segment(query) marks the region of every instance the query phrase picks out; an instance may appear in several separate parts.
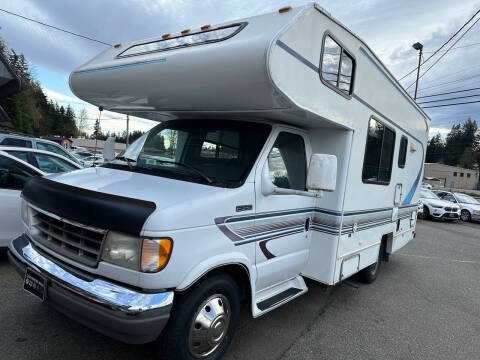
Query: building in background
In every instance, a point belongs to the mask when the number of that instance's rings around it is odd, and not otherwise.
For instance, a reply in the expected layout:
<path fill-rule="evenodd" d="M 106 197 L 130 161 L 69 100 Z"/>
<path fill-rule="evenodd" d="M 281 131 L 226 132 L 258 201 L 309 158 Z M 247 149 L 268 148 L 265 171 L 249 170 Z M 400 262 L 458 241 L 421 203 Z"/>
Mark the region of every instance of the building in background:
<path fill-rule="evenodd" d="M 435 187 L 441 187 L 470 190 L 475 190 L 478 188 L 479 178 L 479 169 L 468 169 L 436 163 L 425 163 L 424 180 L 428 183 Z"/>
<path fill-rule="evenodd" d="M 77 147 L 81 147 L 90 150 L 103 150 L 105 142 L 105 141 L 101 140 L 97 140 L 97 145 L 95 139 L 75 138 L 72 139 L 72 146 Z M 115 145 L 115 150 L 116 152 L 120 152 L 126 149 L 126 144 L 116 142 Z"/>

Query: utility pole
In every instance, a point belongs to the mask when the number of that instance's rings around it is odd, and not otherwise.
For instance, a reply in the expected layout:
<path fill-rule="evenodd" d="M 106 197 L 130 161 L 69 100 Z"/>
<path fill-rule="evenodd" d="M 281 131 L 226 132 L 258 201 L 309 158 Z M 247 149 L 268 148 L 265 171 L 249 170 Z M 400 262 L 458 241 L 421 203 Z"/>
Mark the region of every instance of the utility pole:
<path fill-rule="evenodd" d="M 127 115 L 126 128 L 126 148 L 128 148 L 129 144 L 129 116 L 127 113 L 126 117 Z"/>
<path fill-rule="evenodd" d="M 419 58 L 417 72 L 416 83 L 415 87 L 414 100 L 416 100 L 417 96 L 417 94 L 419 78 L 420 69 L 422 56 L 423 46 L 421 43 L 418 42 L 412 45 L 414 46 L 412 46 L 415 50 L 419 51 Z"/>

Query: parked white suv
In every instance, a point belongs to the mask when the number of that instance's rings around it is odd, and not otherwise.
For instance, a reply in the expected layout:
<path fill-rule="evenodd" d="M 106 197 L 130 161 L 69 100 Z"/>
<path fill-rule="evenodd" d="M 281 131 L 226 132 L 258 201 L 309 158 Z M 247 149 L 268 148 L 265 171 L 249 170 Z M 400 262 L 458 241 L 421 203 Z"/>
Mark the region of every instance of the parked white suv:
<path fill-rule="evenodd" d="M 71 154 L 65 149 L 57 143 L 48 140 L 10 133 L 6 133 L 0 132 L 0 151 L 3 146 L 11 146 L 16 147 L 31 148 L 46 151 L 52 152 L 58 155 L 65 157 L 83 167 L 83 165 L 80 160 Z"/>
<path fill-rule="evenodd" d="M 480 202 L 471 196 L 465 194 L 459 193 L 455 193 L 444 191 L 435 191 L 436 195 L 440 198 L 449 202 L 457 203 L 460 208 L 461 212 L 460 218 L 464 221 L 480 221 Z"/>
<path fill-rule="evenodd" d="M 426 219 L 430 217 L 438 219 L 453 220 L 459 219 L 460 215 L 460 211 L 459 207 L 454 205 L 450 201 L 441 200 L 435 193 L 428 189 L 422 188 L 420 192 L 420 197 L 423 204 L 423 210 L 422 217 Z"/>

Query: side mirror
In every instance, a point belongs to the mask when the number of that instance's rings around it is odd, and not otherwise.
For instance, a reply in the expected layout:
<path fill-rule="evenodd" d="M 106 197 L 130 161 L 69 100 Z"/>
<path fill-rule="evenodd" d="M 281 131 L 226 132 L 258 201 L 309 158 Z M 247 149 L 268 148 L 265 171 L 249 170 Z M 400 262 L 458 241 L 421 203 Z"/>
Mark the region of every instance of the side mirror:
<path fill-rule="evenodd" d="M 328 191 L 334 191 L 336 187 L 337 167 L 337 159 L 335 155 L 321 154 L 312 154 L 310 159 L 310 163 L 307 175 L 306 189 L 310 190 L 319 191 L 321 190 Z"/>
<path fill-rule="evenodd" d="M 103 154 L 102 154 L 105 161 L 109 162 L 115 159 L 115 150 L 114 152 L 115 144 L 115 139 L 114 137 L 110 137 L 105 141 L 104 145 Z"/>

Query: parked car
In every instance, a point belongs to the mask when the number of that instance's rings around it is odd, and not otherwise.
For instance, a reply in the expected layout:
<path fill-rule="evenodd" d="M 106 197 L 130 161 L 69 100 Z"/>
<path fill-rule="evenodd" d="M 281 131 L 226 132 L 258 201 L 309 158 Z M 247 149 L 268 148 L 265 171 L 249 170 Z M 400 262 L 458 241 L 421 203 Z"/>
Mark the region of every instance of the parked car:
<path fill-rule="evenodd" d="M 460 216 L 460 210 L 458 206 L 454 206 L 451 202 L 440 199 L 435 193 L 428 189 L 422 188 L 420 191 L 420 197 L 423 204 L 423 209 L 422 218 L 430 218 L 449 220 L 458 220 Z"/>
<path fill-rule="evenodd" d="M 35 167 L 45 173 L 55 173 L 71 171 L 83 168 L 83 166 L 67 158 L 52 152 L 28 148 L 16 147 L 1 147 L 0 150 L 6 152 Z"/>
<path fill-rule="evenodd" d="M 0 248 L 7 247 L 10 240 L 22 233 L 22 225 L 20 213 L 20 205 L 21 201 L 20 194 L 24 186 L 29 179 L 35 176 L 40 176 L 51 173 L 65 172 L 84 168 L 83 167 L 68 159 L 50 152 L 28 148 L 16 147 L 0 147 L 0 156 Z"/>
<path fill-rule="evenodd" d="M 82 160 L 87 157 L 94 155 L 93 152 L 91 152 L 85 149 L 79 149 L 81 150 L 73 151 L 74 152 L 70 153 L 78 159 Z"/>
<path fill-rule="evenodd" d="M 68 151 L 58 144 L 52 141 L 47 140 L 38 138 L 30 137 L 26 135 L 21 135 L 9 133 L 4 133 L 0 132 L 0 149 L 4 146 L 10 146 L 26 148 L 30 148 L 52 152 L 67 158 L 72 161 L 78 164 L 83 166 L 83 164 L 74 156 Z"/>
<path fill-rule="evenodd" d="M 82 159 L 85 167 L 93 166 L 94 164 L 97 165 L 102 165 L 104 162 L 104 158 L 100 155 L 93 155 Z"/>
<path fill-rule="evenodd" d="M 429 189 L 427 190 L 432 190 L 432 185 L 428 184 L 430 183 L 422 182 L 421 187 L 424 188 Z"/>
<path fill-rule="evenodd" d="M 480 202 L 471 196 L 469 195 L 456 192 L 451 192 L 440 190 L 435 192 L 438 197 L 444 200 L 458 204 L 461 210 L 460 218 L 464 221 L 480 221 Z"/>
<path fill-rule="evenodd" d="M 0 248 L 2 249 L 7 247 L 12 239 L 22 233 L 21 209 L 21 201 L 20 194 L 24 186 L 28 180 L 36 176 L 43 176 L 45 173 L 26 162 L 19 159 L 3 151 L 0 151 L 0 242 Z"/>

